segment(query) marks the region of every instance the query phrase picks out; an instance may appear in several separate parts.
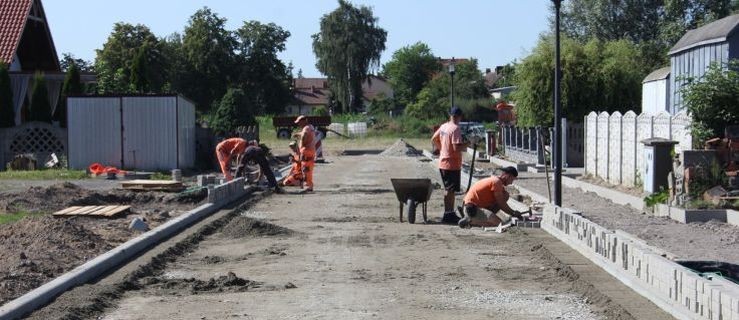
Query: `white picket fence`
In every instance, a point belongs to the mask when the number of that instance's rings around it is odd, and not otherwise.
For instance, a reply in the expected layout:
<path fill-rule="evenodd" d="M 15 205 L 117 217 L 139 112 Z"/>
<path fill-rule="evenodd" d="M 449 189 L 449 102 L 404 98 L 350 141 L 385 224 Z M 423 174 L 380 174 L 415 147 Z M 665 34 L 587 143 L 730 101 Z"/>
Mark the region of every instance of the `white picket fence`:
<path fill-rule="evenodd" d="M 691 149 L 692 143 L 692 138 L 689 127 L 692 119 L 685 113 L 679 113 L 673 116 L 665 112 L 656 115 L 646 114 L 638 115 L 631 110 L 622 115 L 619 111 L 609 114 L 605 112 L 598 113 L 592 112 L 585 117 L 585 158 L 585 172 L 592 175 L 597 176 L 613 184 L 628 186 L 636 186 L 641 179 L 640 174 L 643 170 L 644 165 L 642 140 L 655 137 L 668 139 L 680 142 L 675 148 L 676 153 Z"/>

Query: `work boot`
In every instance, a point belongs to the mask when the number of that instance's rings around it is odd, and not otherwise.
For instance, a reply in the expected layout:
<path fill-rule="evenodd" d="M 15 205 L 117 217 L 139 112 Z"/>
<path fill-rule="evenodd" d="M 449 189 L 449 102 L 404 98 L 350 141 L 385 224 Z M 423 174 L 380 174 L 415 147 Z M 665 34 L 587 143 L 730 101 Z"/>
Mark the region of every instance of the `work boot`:
<path fill-rule="evenodd" d="M 467 228 L 471 228 L 470 224 L 470 220 L 471 220 L 469 216 L 466 216 L 464 217 L 458 221 L 458 225 L 459 227 L 464 229 Z"/>
<path fill-rule="evenodd" d="M 285 190 L 279 186 L 275 186 L 277 187 L 274 187 L 273 192 L 277 194 L 284 194 L 285 192 Z"/>
<path fill-rule="evenodd" d="M 441 223 L 446 224 L 456 224 L 459 222 L 460 218 L 453 212 L 445 212 L 443 216 L 441 222 Z"/>

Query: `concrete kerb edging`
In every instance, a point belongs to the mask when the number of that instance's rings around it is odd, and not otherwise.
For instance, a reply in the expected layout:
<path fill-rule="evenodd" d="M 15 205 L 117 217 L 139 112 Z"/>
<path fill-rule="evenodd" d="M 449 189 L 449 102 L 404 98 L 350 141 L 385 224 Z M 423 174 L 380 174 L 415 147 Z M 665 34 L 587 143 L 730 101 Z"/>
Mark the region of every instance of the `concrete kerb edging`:
<path fill-rule="evenodd" d="M 628 205 L 637 210 L 645 210 L 645 207 L 643 199 L 638 197 L 617 191 L 608 188 L 585 182 L 566 176 L 562 176 L 562 181 L 563 185 L 573 188 L 578 188 L 584 191 L 596 193 L 599 196 L 608 199 L 617 204 L 624 205 Z"/>
<path fill-rule="evenodd" d="M 648 245 L 643 241 L 621 230 L 608 230 L 583 217 L 578 211 L 554 206 L 543 197 L 525 188 L 517 187 L 522 194 L 530 196 L 534 201 L 546 203 L 541 228 L 580 253 L 633 290 L 651 301 L 656 305 L 678 319 L 739 319 L 739 286 L 726 280 L 708 280 L 671 260 L 677 257 L 673 254 Z M 526 206 L 515 201 L 509 201 L 512 207 Z M 424 155 L 433 160 L 431 154 L 424 150 Z M 733 216 L 739 219 L 739 212 L 734 211 Z M 463 179 L 468 179 L 467 174 L 463 171 Z"/>
<path fill-rule="evenodd" d="M 577 251 L 662 309 L 679 319 L 739 319 L 739 286 L 728 281 L 710 280 L 701 277 L 692 271 L 670 260 L 674 255 L 650 246 L 628 234 L 618 230 L 614 231 L 606 229 L 581 216 L 577 212 L 552 205 L 545 206 L 542 228 Z"/>
<path fill-rule="evenodd" d="M 246 189 L 242 192 L 225 197 L 231 201 L 222 200 L 217 203 L 206 203 L 159 226 L 135 238 L 130 240 L 58 277 L 47 283 L 0 307 L 0 319 L 18 319 L 45 305 L 62 293 L 81 284 L 89 282 L 102 274 L 126 261 L 163 240 L 172 236 L 194 223 L 217 211 L 231 202 L 252 192 L 255 188 Z M 232 189 L 227 186 L 225 190 Z"/>

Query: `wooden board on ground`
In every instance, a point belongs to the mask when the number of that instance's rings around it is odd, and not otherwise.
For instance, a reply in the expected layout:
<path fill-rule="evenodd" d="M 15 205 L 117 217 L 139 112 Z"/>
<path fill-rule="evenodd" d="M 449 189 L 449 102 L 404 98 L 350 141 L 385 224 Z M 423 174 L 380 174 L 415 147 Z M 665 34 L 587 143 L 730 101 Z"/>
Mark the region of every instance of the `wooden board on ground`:
<path fill-rule="evenodd" d="M 61 210 L 52 214 L 55 216 L 94 216 L 113 217 L 117 215 L 130 209 L 130 206 L 74 206 Z"/>
<path fill-rule="evenodd" d="M 122 189 L 132 190 L 155 191 L 180 191 L 184 189 L 182 182 L 167 180 L 133 180 L 129 181 L 121 182 Z"/>

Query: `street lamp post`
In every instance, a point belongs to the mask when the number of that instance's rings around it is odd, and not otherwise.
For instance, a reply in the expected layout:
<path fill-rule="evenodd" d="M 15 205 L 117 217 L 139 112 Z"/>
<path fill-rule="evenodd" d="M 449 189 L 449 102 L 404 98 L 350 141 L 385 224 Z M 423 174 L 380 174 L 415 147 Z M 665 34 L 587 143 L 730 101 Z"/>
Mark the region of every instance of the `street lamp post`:
<path fill-rule="evenodd" d="M 455 58 L 453 57 L 448 67 L 448 71 L 451 77 L 451 107 L 454 107 L 454 85 L 455 65 Z"/>
<path fill-rule="evenodd" d="M 562 187 L 561 183 L 562 165 L 562 145 L 560 91 L 561 70 L 560 69 L 560 11 L 562 0 L 552 0 L 555 7 L 555 57 L 554 102 L 554 148 L 553 152 L 554 182 L 554 203 L 557 207 L 562 205 Z"/>

